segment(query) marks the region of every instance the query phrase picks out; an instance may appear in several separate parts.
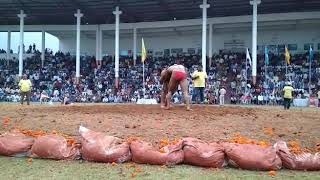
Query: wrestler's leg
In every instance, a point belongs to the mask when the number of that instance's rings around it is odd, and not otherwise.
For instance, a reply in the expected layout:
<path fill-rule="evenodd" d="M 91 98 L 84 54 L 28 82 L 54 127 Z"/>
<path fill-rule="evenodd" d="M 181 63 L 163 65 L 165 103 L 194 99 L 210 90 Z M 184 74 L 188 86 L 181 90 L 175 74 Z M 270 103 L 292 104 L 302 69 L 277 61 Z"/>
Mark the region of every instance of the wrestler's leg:
<path fill-rule="evenodd" d="M 179 82 L 183 95 L 186 105 L 188 111 L 191 110 L 190 105 L 190 99 L 188 91 L 188 83 L 187 79 L 185 79 Z"/>
<path fill-rule="evenodd" d="M 172 96 L 175 91 L 176 88 L 178 83 L 175 79 L 174 77 L 174 73 L 173 72 L 169 82 L 168 87 L 168 92 L 166 96 L 166 108 L 164 109 L 170 109 L 171 99 Z"/>
<path fill-rule="evenodd" d="M 171 92 L 173 96 L 176 92 L 177 92 L 179 84 L 180 83 L 176 82 L 174 87 L 172 87 Z M 172 106 L 173 108 L 173 103 L 172 105 L 171 100 L 169 104 L 171 109 Z"/>

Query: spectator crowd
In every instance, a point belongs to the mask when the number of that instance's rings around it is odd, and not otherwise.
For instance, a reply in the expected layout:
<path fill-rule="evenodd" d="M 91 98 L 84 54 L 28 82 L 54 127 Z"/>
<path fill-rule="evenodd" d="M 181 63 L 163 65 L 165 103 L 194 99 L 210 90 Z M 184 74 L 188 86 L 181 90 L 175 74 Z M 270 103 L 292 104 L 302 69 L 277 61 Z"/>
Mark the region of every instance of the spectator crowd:
<path fill-rule="evenodd" d="M 75 57 L 67 53 L 57 52 L 55 54 L 46 50 L 44 67 L 41 67 L 41 60 L 40 53 L 35 46 L 30 46 L 26 53 L 34 53 L 33 57 L 29 58 L 24 61 L 24 72 L 32 82 L 31 101 L 40 101 L 41 97 L 53 102 L 61 102 L 67 98 L 70 102 L 96 103 L 100 102 L 105 103 L 122 103 L 135 102 L 143 96 L 142 75 L 142 66 L 138 57 L 137 63 L 134 67 L 132 57 L 124 56 L 120 57 L 119 82 L 119 88 L 115 90 L 114 69 L 114 61 L 112 56 L 104 56 L 100 69 L 96 67 L 95 57 L 89 56 L 81 56 L 81 77 L 79 83 L 75 83 Z M 288 68 L 288 72 L 286 75 L 285 66 L 284 55 L 271 54 L 268 67 L 264 63 L 264 56 L 258 55 L 258 74 L 256 86 L 252 84 L 251 77 L 251 68 L 249 65 L 246 72 L 246 54 L 236 53 L 221 53 L 215 55 L 212 59 L 212 65 L 207 67 L 207 78 L 206 85 L 204 89 L 204 102 L 210 104 L 218 104 L 220 96 L 222 92 L 225 99 L 233 104 L 252 104 L 263 105 L 267 104 L 274 105 L 283 103 L 283 94 L 282 90 L 286 81 L 292 81 L 292 85 L 295 90 L 294 96 L 300 98 L 309 97 L 310 95 L 308 91 L 309 85 L 312 92 L 311 96 L 315 96 L 319 90 L 320 86 L 320 69 L 319 54 L 315 53 L 312 65 L 312 73 L 311 84 L 309 84 L 309 68 L 308 53 L 303 54 L 292 55 L 292 63 Z M 190 94 L 194 94 L 194 90 L 191 76 L 201 63 L 201 57 L 198 55 L 180 55 L 173 57 L 148 57 L 145 68 L 146 88 L 146 98 L 153 98 L 160 102 L 160 96 L 161 86 L 159 82 L 161 70 L 165 67 L 175 63 L 178 59 L 189 71 L 189 88 Z M 18 61 L 11 60 L 7 66 L 7 60 L 0 60 L 0 101 L 15 102 L 20 102 L 20 97 L 18 83 Z M 178 103 L 182 102 L 182 94 L 179 90 L 173 97 L 173 102 Z"/>

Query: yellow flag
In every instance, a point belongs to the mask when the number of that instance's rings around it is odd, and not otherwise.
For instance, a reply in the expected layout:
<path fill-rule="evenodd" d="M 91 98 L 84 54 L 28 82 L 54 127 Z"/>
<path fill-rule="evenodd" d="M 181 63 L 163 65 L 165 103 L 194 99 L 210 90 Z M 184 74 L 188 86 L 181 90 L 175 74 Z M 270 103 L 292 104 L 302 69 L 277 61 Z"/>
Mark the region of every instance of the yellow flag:
<path fill-rule="evenodd" d="M 147 57 L 147 54 L 144 42 L 144 40 L 142 37 L 142 48 L 141 59 L 142 63 L 144 63 Z"/>
<path fill-rule="evenodd" d="M 287 47 L 285 47 L 285 56 L 286 62 L 289 66 L 291 62 L 290 61 L 290 57 L 291 59 L 290 53 Z"/>

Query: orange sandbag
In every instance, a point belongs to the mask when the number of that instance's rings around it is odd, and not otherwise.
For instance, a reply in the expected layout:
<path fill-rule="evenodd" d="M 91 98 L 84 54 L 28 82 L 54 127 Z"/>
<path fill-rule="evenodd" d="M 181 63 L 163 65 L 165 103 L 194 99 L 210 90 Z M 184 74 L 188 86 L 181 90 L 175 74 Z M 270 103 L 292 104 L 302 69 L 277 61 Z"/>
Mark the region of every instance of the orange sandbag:
<path fill-rule="evenodd" d="M 182 141 L 180 141 L 174 145 L 169 145 L 164 147 L 159 150 L 158 150 L 149 143 L 140 140 L 136 140 L 136 141 L 131 142 L 130 147 L 132 155 L 132 161 L 138 163 L 142 164 L 159 165 L 173 165 L 177 164 L 182 163 L 184 158 L 184 154 L 182 148 Z"/>
<path fill-rule="evenodd" d="M 226 165 L 225 160 L 225 155 L 223 147 L 220 144 L 216 143 L 207 143 L 198 139 L 192 138 L 184 138 L 183 141 L 184 163 L 197 166 L 208 167 L 217 168 L 221 168 Z"/>
<path fill-rule="evenodd" d="M 34 143 L 31 150 L 32 154 L 32 157 L 36 157 L 41 158 L 59 160 L 72 160 L 77 159 L 80 155 L 79 148 L 76 144 L 69 145 L 64 137 L 57 135 L 46 135 L 37 138 Z"/>
<path fill-rule="evenodd" d="M 17 132 L 13 133 L 7 133 L 0 136 L 0 155 L 9 156 L 28 156 L 28 155 L 30 152 L 30 150 L 34 142 L 34 139 L 30 137 L 28 137 L 21 133 L 15 133 Z"/>
<path fill-rule="evenodd" d="M 122 142 L 121 139 L 111 136 L 109 136 L 103 133 L 99 132 L 95 132 L 83 127 L 81 125 L 79 131 L 82 137 L 81 144 L 82 142 L 81 154 L 83 159 L 90 161 L 98 162 L 111 163 L 115 162 L 117 163 L 121 163 L 126 162 L 131 160 L 130 145 L 126 142 Z"/>
<path fill-rule="evenodd" d="M 275 149 L 272 147 L 263 147 L 258 145 L 250 144 L 245 144 L 227 143 L 223 143 L 223 144 L 228 161 L 229 164 L 235 167 L 248 170 L 276 170 L 281 169 L 282 165 L 282 164 L 281 160 L 277 154 Z"/>
<path fill-rule="evenodd" d="M 279 141 L 274 145 L 275 149 L 276 147 L 277 153 L 280 157 L 282 161 L 283 166 L 288 169 L 295 170 L 307 170 L 311 171 L 320 170 L 320 153 L 314 153 L 316 154 L 302 152 L 301 154 L 295 154 L 291 153 L 285 141 Z"/>

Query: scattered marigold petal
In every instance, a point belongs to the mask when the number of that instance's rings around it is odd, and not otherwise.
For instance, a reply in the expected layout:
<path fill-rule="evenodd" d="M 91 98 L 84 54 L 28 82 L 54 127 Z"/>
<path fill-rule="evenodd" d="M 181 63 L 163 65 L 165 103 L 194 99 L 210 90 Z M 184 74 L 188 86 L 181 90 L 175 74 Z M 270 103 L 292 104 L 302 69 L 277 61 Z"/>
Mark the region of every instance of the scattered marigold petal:
<path fill-rule="evenodd" d="M 264 128 L 263 132 L 264 130 L 264 134 L 269 135 L 273 135 L 274 133 L 274 128 Z"/>
<path fill-rule="evenodd" d="M 251 144 L 258 145 L 264 147 L 268 147 L 272 145 L 269 142 L 265 141 L 258 141 L 254 140 L 244 137 L 243 137 L 239 135 L 237 135 L 237 137 L 230 139 L 226 140 L 226 142 L 241 144 Z"/>
<path fill-rule="evenodd" d="M 268 175 L 269 173 L 269 176 L 273 177 L 277 175 L 277 172 L 275 171 L 269 171 Z"/>
<path fill-rule="evenodd" d="M 167 152 L 163 149 L 165 148 L 162 148 L 158 151 L 161 153 L 165 153 Z"/>
<path fill-rule="evenodd" d="M 142 169 L 138 167 L 136 168 L 135 169 L 136 174 L 137 173 L 141 173 L 142 171 Z"/>
<path fill-rule="evenodd" d="M 113 162 L 112 163 L 111 165 L 113 166 L 117 166 L 117 163 Z"/>
<path fill-rule="evenodd" d="M 131 178 L 134 178 L 138 175 L 136 173 L 132 173 L 131 176 Z"/>
<path fill-rule="evenodd" d="M 32 164 L 33 160 L 32 158 L 28 158 L 27 160 L 28 164 Z"/>

